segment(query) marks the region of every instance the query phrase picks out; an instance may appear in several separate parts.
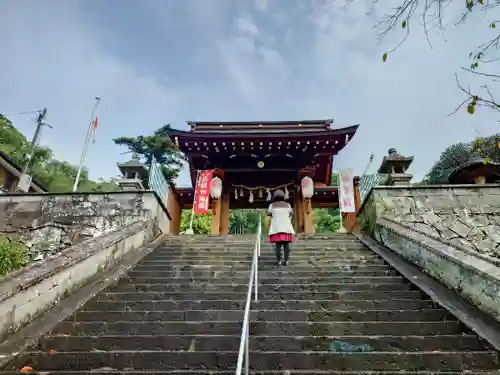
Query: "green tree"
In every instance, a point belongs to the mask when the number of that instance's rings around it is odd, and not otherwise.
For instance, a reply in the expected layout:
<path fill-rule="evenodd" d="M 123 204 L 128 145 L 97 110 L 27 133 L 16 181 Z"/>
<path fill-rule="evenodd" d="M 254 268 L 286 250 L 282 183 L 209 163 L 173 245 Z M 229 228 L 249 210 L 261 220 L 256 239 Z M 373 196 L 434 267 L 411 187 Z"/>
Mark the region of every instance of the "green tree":
<path fill-rule="evenodd" d="M 438 0 L 400 0 L 399 3 L 376 1 L 375 6 L 383 8 L 383 15 L 377 23 L 376 28 L 381 39 L 398 29 L 403 33 L 400 40 L 395 47 L 382 55 L 382 60 L 386 62 L 389 55 L 398 49 L 408 37 L 410 32 L 410 23 L 414 28 L 422 26 L 430 46 L 432 46 L 431 32 L 438 30 L 444 32 L 446 27 L 460 25 L 461 27 L 470 20 L 483 26 L 484 32 L 482 39 L 477 41 L 476 47 L 472 52 L 467 51 L 469 59 L 469 65 L 460 67 L 463 73 L 473 75 L 480 80 L 475 89 L 466 88 L 460 83 L 458 75 L 455 74 L 457 84 L 465 97 L 455 111 L 465 107 L 469 114 L 475 113 L 477 107 L 484 106 L 500 112 L 500 103 L 495 98 L 492 84 L 497 82 L 500 76 L 496 71 L 497 67 L 500 37 L 500 31 L 495 30 L 497 26 L 496 11 L 500 4 L 500 0 L 466 0 L 462 2 L 457 2 Z M 443 22 L 458 11 L 455 19 L 450 22 Z"/>
<path fill-rule="evenodd" d="M 432 167 L 426 175 L 424 181 L 428 184 L 444 184 L 448 183 L 448 177 L 453 170 L 460 165 L 470 160 L 472 156 L 472 151 L 470 145 L 465 143 L 457 143 L 446 148 L 441 154 L 439 159 Z"/>
<path fill-rule="evenodd" d="M 237 234 L 241 234 L 245 233 L 245 231 L 247 224 L 247 218 L 243 210 L 231 210 L 230 215 L 229 229 L 230 233 Z"/>
<path fill-rule="evenodd" d="M 322 208 L 315 208 L 313 214 L 313 219 L 315 227 L 315 231 L 318 233 L 331 232 L 335 232 L 339 230 L 340 226 L 340 209 Z"/>
<path fill-rule="evenodd" d="M 340 210 L 333 208 L 314 208 L 313 211 L 313 221 L 315 226 L 315 230 L 317 233 L 330 232 L 336 232 L 340 227 Z M 332 173 L 330 186 L 339 186 L 339 177 L 337 173 Z"/>
<path fill-rule="evenodd" d="M 423 183 L 428 184 L 444 184 L 448 183 L 448 177 L 453 170 L 464 163 L 482 157 L 485 161 L 500 162 L 500 151 L 498 143 L 500 140 L 500 134 L 495 134 L 488 137 L 479 137 L 468 143 L 456 143 L 446 148 L 442 153 L 439 160 L 434 164 L 425 177 Z"/>
<path fill-rule="evenodd" d="M 47 147 L 36 147 L 32 160 L 30 162 L 29 172 L 33 178 L 50 192 L 71 192 L 78 168 L 65 161 L 61 161 L 53 158 L 53 153 L 51 149 Z M 0 115 L 0 150 L 8 156 L 18 167 L 22 167 L 26 162 L 31 146 L 31 144 L 22 133 L 19 132 L 8 118 Z M 87 170 L 83 168 L 78 191 L 84 192 L 91 191 L 114 191 L 118 189 L 118 185 L 113 180 L 107 181 L 105 180 L 93 181 L 89 179 Z"/>
<path fill-rule="evenodd" d="M 132 152 L 137 154 L 142 157 L 145 164 L 149 167 L 153 156 L 162 167 L 163 174 L 168 181 L 172 181 L 179 176 L 182 165 L 182 161 L 185 159 L 176 146 L 168 136 L 168 131 L 171 126 L 167 124 L 158 129 L 150 136 L 122 137 L 114 139 L 115 144 L 125 146 Z"/>
<path fill-rule="evenodd" d="M 204 215 L 195 215 L 193 218 L 193 232 L 196 234 L 211 234 L 211 214 L 206 214 Z M 183 210 L 181 218 L 181 232 L 185 232 L 189 227 L 191 216 L 192 210 Z"/>

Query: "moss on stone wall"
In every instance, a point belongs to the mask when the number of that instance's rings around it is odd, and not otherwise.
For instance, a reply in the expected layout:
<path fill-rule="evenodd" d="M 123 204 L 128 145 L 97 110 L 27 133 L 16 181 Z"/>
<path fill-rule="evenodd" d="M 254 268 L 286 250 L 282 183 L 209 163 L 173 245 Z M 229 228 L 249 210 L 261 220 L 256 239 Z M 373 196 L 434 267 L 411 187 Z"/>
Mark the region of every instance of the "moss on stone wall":
<path fill-rule="evenodd" d="M 6 275 L 11 272 L 19 269 L 26 265 L 28 261 L 28 255 L 26 246 L 22 243 L 18 241 L 12 239 L 6 235 L 0 233 L 0 277 L 4 277 Z"/>

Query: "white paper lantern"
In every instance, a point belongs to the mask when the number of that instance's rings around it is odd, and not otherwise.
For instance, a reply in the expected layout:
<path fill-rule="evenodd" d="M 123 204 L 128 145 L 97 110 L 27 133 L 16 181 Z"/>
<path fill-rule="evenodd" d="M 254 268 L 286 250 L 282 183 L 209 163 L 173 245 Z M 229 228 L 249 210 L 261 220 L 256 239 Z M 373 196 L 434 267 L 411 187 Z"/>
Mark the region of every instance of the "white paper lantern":
<path fill-rule="evenodd" d="M 221 197 L 222 189 L 222 180 L 218 177 L 214 177 L 211 182 L 210 187 L 210 194 L 213 199 L 218 199 Z"/>
<path fill-rule="evenodd" d="M 301 188 L 303 197 L 307 199 L 311 199 L 314 193 L 314 191 L 313 180 L 309 177 L 307 176 L 301 179 Z"/>

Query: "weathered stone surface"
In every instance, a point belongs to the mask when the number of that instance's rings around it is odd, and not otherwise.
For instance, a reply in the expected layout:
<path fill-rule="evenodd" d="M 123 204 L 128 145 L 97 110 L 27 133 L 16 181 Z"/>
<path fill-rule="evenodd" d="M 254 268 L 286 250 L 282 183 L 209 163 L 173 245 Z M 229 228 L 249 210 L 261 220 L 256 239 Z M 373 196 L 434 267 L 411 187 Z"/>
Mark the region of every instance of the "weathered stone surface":
<path fill-rule="evenodd" d="M 69 246 L 78 244 L 87 239 L 99 236 L 138 220 L 153 221 L 160 231 L 168 233 L 169 221 L 166 213 L 161 207 L 154 194 L 150 192 L 115 192 L 117 193 L 67 194 L 60 194 L 0 195 L 0 231 L 23 241 L 27 246 L 32 260 L 39 260 L 58 253 Z"/>
<path fill-rule="evenodd" d="M 66 296 L 86 283 L 98 274 L 107 270 L 121 260 L 123 256 L 149 242 L 156 236 L 157 232 L 151 222 L 137 221 L 99 237 L 93 238 L 83 243 L 67 248 L 58 256 L 47 259 L 41 262 L 33 263 L 19 271 L 8 276 L 0 281 L 0 339 L 3 339 L 5 335 L 14 332 L 46 311 Z"/>
<path fill-rule="evenodd" d="M 378 187 L 374 188 L 358 216 L 361 228 L 373 234 L 377 218 L 384 217 L 414 229 L 431 237 L 460 248 L 494 258 L 500 258 L 500 206 L 500 186 L 496 185 L 472 186 L 462 186 L 458 185 L 442 186 Z"/>
<path fill-rule="evenodd" d="M 441 282 L 467 299 L 483 311 L 500 321 L 500 295 L 498 291 L 500 287 L 500 266 L 489 261 L 484 255 L 488 255 L 491 250 L 490 246 L 497 246 L 490 241 L 486 240 L 479 241 L 475 246 L 482 246 L 483 253 L 462 250 L 464 247 L 473 247 L 466 239 L 458 238 L 451 240 L 452 246 L 446 244 L 432 237 L 414 231 L 397 223 L 381 217 L 377 222 L 375 234 L 378 241 L 396 253 L 419 267 L 426 273 Z"/>

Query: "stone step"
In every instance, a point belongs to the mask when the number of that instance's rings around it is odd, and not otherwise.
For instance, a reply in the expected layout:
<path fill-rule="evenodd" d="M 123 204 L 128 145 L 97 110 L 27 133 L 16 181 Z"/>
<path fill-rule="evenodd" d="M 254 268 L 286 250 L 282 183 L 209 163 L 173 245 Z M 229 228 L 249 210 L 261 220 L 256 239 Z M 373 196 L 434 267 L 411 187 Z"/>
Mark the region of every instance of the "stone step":
<path fill-rule="evenodd" d="M 290 322 L 294 321 L 301 322 L 328 321 L 440 321 L 448 320 L 455 321 L 457 320 L 444 309 L 425 309 L 423 310 L 352 310 L 344 311 L 298 310 L 277 311 L 271 310 L 251 311 L 250 316 L 251 321 L 285 321 Z M 85 310 L 76 312 L 65 320 L 71 322 L 103 322 L 124 321 L 128 322 L 139 321 L 243 321 L 244 310 L 179 310 L 161 311 L 157 310 L 133 311 L 120 310 L 116 311 L 93 311 Z"/>
<path fill-rule="evenodd" d="M 321 337 L 307 336 L 300 337 L 292 336 L 251 336 L 250 341 L 250 350 L 255 351 L 337 351 L 357 351 L 364 350 L 380 352 L 404 352 L 425 351 L 483 351 L 487 348 L 473 335 L 438 335 L 436 336 L 325 336 Z M 168 335 L 132 336 L 125 335 L 121 336 L 50 336 L 45 338 L 35 347 L 39 350 L 45 352 L 54 351 L 58 352 L 99 351 L 119 350 L 124 351 L 138 350 L 163 351 L 186 351 L 197 352 L 218 350 L 223 351 L 237 351 L 240 343 L 240 335 Z"/>
<path fill-rule="evenodd" d="M 381 310 L 394 309 L 409 310 L 416 309 L 418 310 L 435 308 L 434 304 L 430 300 L 396 299 L 389 300 L 385 299 L 381 300 L 344 300 L 340 301 L 324 300 L 290 300 L 286 301 L 278 300 L 260 300 L 257 302 L 252 302 L 252 308 L 256 310 L 273 310 L 278 311 L 287 310 L 319 310 L 323 311 L 338 310 L 356 310 L 383 309 Z M 245 308 L 245 300 L 223 300 L 154 300 L 132 301 L 100 301 L 95 297 L 83 306 L 82 311 L 156 311 L 179 310 L 240 310 Z"/>
<path fill-rule="evenodd" d="M 180 260 L 191 261 L 195 260 L 206 261 L 216 260 L 233 261 L 245 261 L 252 260 L 253 254 L 249 253 L 238 255 L 228 253 L 224 254 L 178 254 L 180 255 L 173 254 L 160 256 L 155 254 L 151 256 L 147 256 L 142 259 L 142 261 L 149 262 L 167 262 L 173 260 Z M 380 259 L 377 255 L 371 254 L 355 254 L 348 252 L 334 254 L 330 253 L 320 254 L 311 254 L 301 253 L 303 254 L 290 253 L 294 260 L 299 261 L 307 261 L 311 259 L 326 260 L 330 261 L 337 260 L 347 261 L 351 260 L 355 261 L 358 259 L 370 260 L 371 259 L 375 260 Z M 274 252 L 267 254 L 261 254 L 260 261 L 274 260 L 275 256 Z"/>
<path fill-rule="evenodd" d="M 301 271 L 297 271 L 292 268 L 286 270 L 274 268 L 271 270 L 265 270 L 259 269 L 259 277 L 267 278 L 274 277 L 302 278 L 319 277 L 346 278 L 353 277 L 392 276 L 397 276 L 398 274 L 394 269 L 382 269 L 373 270 L 359 269 L 348 271 L 336 271 L 332 270 L 322 271 L 317 270 Z M 242 270 L 237 271 L 227 267 L 214 269 L 211 267 L 197 267 L 183 270 L 182 267 L 174 268 L 168 270 L 140 271 L 133 269 L 126 274 L 130 277 L 150 278 L 159 277 L 206 277 L 227 278 L 228 276 L 243 277 L 249 278 L 249 270 L 242 271 Z"/>
<path fill-rule="evenodd" d="M 250 267 L 252 263 L 252 259 L 250 258 L 238 260 L 228 260 L 224 258 L 202 258 L 198 259 L 191 259 L 149 260 L 142 260 L 136 265 L 141 266 L 155 266 L 186 265 L 211 264 L 215 265 L 242 266 Z M 337 258 L 325 259 L 320 257 L 316 258 L 312 257 L 300 259 L 291 256 L 290 259 L 292 262 L 294 268 L 306 266 L 310 267 L 317 264 L 325 267 L 348 264 L 353 266 L 362 265 L 382 265 L 386 264 L 384 260 L 379 258 Z M 274 266 L 276 263 L 276 257 L 265 259 L 259 259 L 259 268 L 266 266 Z"/>
<path fill-rule="evenodd" d="M 260 370 L 251 370 L 250 375 L 500 375 L 500 371 L 464 370 L 466 371 L 441 371 L 437 372 L 433 371 L 383 371 L 360 371 L 310 370 L 302 370 L 288 369 L 286 370 L 272 370 L 266 371 Z M 98 369 L 75 371 L 56 370 L 50 371 L 49 375 L 234 375 L 234 370 L 161 370 L 154 369 L 148 370 L 116 370 L 109 367 L 104 367 Z M 19 375 L 19 371 L 0 371 L 0 375 Z M 32 371 L 31 375 L 48 375 L 48 372 L 42 372 Z"/>
<path fill-rule="evenodd" d="M 193 247 L 191 246 L 183 247 L 156 248 L 152 254 L 160 255 L 183 254 L 252 254 L 255 247 L 253 244 L 249 246 L 234 246 L 214 247 L 210 246 L 202 247 Z M 350 252 L 364 254 L 373 254 L 372 250 L 361 243 L 349 245 L 347 244 L 340 244 L 334 245 L 330 244 L 323 246 L 306 246 L 295 244 L 290 245 L 292 252 L 307 254 L 312 252 L 315 253 L 348 253 Z M 261 245 L 261 253 L 272 252 L 276 246 L 274 245 L 263 243 Z"/>
<path fill-rule="evenodd" d="M 262 277 L 259 273 L 259 285 L 280 284 L 287 284 L 302 285 L 315 284 L 322 285 L 331 283 L 349 285 L 364 284 L 372 282 L 376 284 L 394 284 L 409 283 L 401 276 L 381 276 L 365 277 L 361 276 L 357 277 L 304 277 L 300 278 L 286 277 L 276 278 L 278 277 Z M 229 282 L 237 284 L 248 284 L 249 276 L 247 273 L 244 277 L 240 277 L 226 278 L 222 279 L 214 275 L 210 277 L 150 277 L 146 276 L 140 277 L 125 276 L 120 279 L 124 282 L 140 284 L 186 284 L 209 283 L 213 285 L 218 285 L 225 284 Z"/>
<path fill-rule="evenodd" d="M 147 293 L 156 292 L 188 292 L 192 293 L 209 292 L 219 292 L 224 293 L 228 292 L 243 293 L 248 292 L 248 282 L 245 284 L 211 284 L 207 283 L 165 284 L 143 284 L 131 283 L 127 280 L 121 280 L 115 285 L 110 286 L 105 289 L 106 292 L 122 292 L 126 293 L 135 292 Z M 327 293 L 332 292 L 355 291 L 408 291 L 413 287 L 409 284 L 402 283 L 392 284 L 381 284 L 371 283 L 359 284 L 326 283 L 324 284 L 263 284 L 259 285 L 260 292 L 274 291 L 291 292 L 311 291 L 317 293 Z"/>
<path fill-rule="evenodd" d="M 229 249 L 252 250 L 256 245 L 256 241 L 248 241 L 250 242 L 232 243 L 219 243 L 215 244 L 207 243 L 195 243 L 173 244 L 167 244 L 159 247 L 154 251 L 185 250 L 195 249 L 193 250 L 203 249 L 222 250 Z M 293 248 L 302 249 L 314 249 L 318 250 L 325 249 L 354 248 L 352 249 L 367 249 L 369 248 L 359 241 L 347 241 L 343 240 L 341 241 L 324 241 L 313 243 L 302 241 L 294 241 L 289 245 Z M 268 242 L 268 238 L 264 237 L 260 243 L 261 249 L 274 247 L 275 245 Z"/>
<path fill-rule="evenodd" d="M 400 335 L 404 336 L 441 335 L 458 334 L 462 332 L 462 323 L 454 321 L 444 321 L 406 322 L 402 321 L 382 322 L 317 322 L 250 322 L 250 335 L 318 336 L 353 335 Z M 52 331 L 52 335 L 74 335 L 78 336 L 119 335 L 132 335 L 205 334 L 236 335 L 241 334 L 241 322 L 232 321 L 210 322 L 188 321 L 152 322 L 74 322 L 62 321 Z"/>
<path fill-rule="evenodd" d="M 333 272 L 350 271 L 354 270 L 371 272 L 374 271 L 386 271 L 391 270 L 391 266 L 384 264 L 378 264 L 368 265 L 358 264 L 354 265 L 349 263 L 338 263 L 336 264 L 330 264 L 322 266 L 314 266 L 310 264 L 306 266 L 302 266 L 284 267 L 280 268 L 282 273 L 296 272 L 298 271 L 316 273 L 314 272 L 321 271 L 326 272 L 328 271 Z M 243 264 L 236 264 L 232 262 L 226 265 L 196 264 L 187 265 L 183 263 L 177 265 L 173 264 L 157 265 L 147 265 L 137 264 L 134 268 L 134 272 L 146 272 L 162 270 L 173 270 L 177 269 L 181 270 L 200 269 L 209 269 L 215 271 L 231 270 L 238 271 L 246 271 L 250 269 L 250 262 Z M 274 265 L 268 265 L 267 269 L 271 268 L 274 270 L 278 271 Z M 259 267 L 259 269 L 266 270 L 266 267 Z"/>
<path fill-rule="evenodd" d="M 247 251 L 251 252 L 255 246 L 255 242 L 250 243 L 232 244 L 195 244 L 173 245 L 156 249 L 155 252 L 184 251 L 230 251 L 234 250 Z M 326 242 L 315 244 L 302 243 L 298 242 L 291 244 L 292 251 L 297 250 L 301 251 L 310 250 L 316 251 L 327 250 L 344 250 L 348 249 L 357 250 L 369 250 L 363 243 L 357 242 L 335 241 L 337 242 Z M 266 241 L 261 241 L 261 250 L 271 249 L 275 246 Z"/>
<path fill-rule="evenodd" d="M 155 250 L 155 252 L 162 252 L 167 253 L 173 251 L 181 252 L 188 251 L 199 251 L 203 252 L 220 251 L 228 252 L 235 251 L 241 251 L 252 252 L 255 247 L 255 243 L 250 243 L 246 244 L 215 244 L 191 245 L 162 247 Z M 292 243 L 291 246 L 292 251 L 312 251 L 335 250 L 364 250 L 369 251 L 367 247 L 362 243 L 336 242 L 331 243 L 327 242 L 326 243 L 318 244 L 317 246 L 303 243 Z M 275 245 L 267 243 L 267 241 L 261 241 L 261 250 L 265 251 L 273 249 Z"/>
<path fill-rule="evenodd" d="M 402 352 L 397 355 L 388 352 L 356 353 L 308 352 L 250 352 L 250 365 L 252 370 L 312 369 L 319 370 L 348 370 L 353 371 L 362 370 L 391 371 L 408 369 L 460 371 L 476 369 L 487 370 L 496 370 L 498 366 L 498 353 L 485 351 L 472 354 L 468 352 Z M 236 351 L 226 352 L 139 351 L 133 351 L 83 352 L 58 352 L 54 353 L 34 352 L 27 352 L 21 356 L 10 366 L 12 370 L 18 369 L 24 366 L 29 366 L 40 371 L 65 370 L 81 370 L 86 371 L 107 367 L 120 370 L 127 369 L 139 370 L 144 369 L 218 369 L 235 370 L 238 355 Z"/>
<path fill-rule="evenodd" d="M 278 290 L 269 290 L 265 291 L 259 291 L 259 299 L 280 300 L 362 300 L 401 299 L 424 299 L 424 295 L 419 291 L 353 291 L 331 292 L 313 292 L 309 291 L 303 292 L 282 292 Z M 203 300 L 242 300 L 246 299 L 246 291 L 241 293 L 233 292 L 134 292 L 108 292 L 102 293 L 90 300 L 92 301 L 130 301 L 153 300 Z"/>

